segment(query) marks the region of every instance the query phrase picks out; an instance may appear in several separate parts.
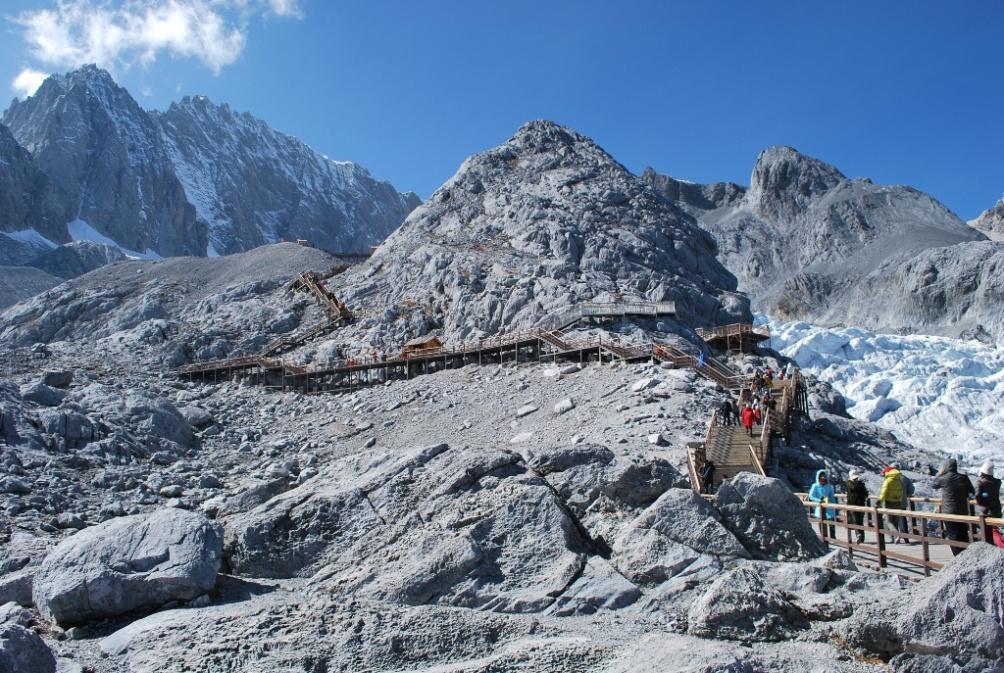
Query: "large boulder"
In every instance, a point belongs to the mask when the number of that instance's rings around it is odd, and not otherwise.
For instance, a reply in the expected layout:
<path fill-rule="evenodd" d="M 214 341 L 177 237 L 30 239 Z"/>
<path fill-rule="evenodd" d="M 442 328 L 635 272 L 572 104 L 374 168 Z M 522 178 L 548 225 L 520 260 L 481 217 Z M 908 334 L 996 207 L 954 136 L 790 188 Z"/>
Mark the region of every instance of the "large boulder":
<path fill-rule="evenodd" d="M 739 567 L 716 580 L 706 592 L 693 604 L 688 612 L 688 632 L 693 635 L 709 638 L 737 640 L 770 641 L 783 640 L 808 627 L 808 622 L 802 613 L 779 592 L 766 586 L 762 577 L 753 568 Z"/>
<path fill-rule="evenodd" d="M 41 382 L 35 382 L 21 387 L 20 392 L 22 399 L 46 407 L 51 407 L 58 406 L 66 396 L 65 392 L 51 387 Z"/>
<path fill-rule="evenodd" d="M 154 609 L 174 601 L 190 600 L 212 589 L 221 563 L 222 531 L 199 514 L 176 509 L 163 509 L 150 514 L 116 518 L 82 531 L 65 540 L 46 556 L 36 574 L 33 585 L 33 601 L 43 615 L 61 625 L 81 624 L 97 619 L 116 616 L 138 610 Z"/>
<path fill-rule="evenodd" d="M 922 673 L 948 671 L 955 673 L 979 673 L 999 670 L 1004 656 L 1004 550 L 982 543 L 974 543 L 941 571 L 893 597 L 855 613 L 842 631 L 849 644 L 872 655 L 891 660 L 891 668 L 898 673 Z"/>
<path fill-rule="evenodd" d="M 897 625 L 906 650 L 925 653 L 949 654 L 960 650 L 993 660 L 1004 660 L 1004 554 L 1004 550 L 984 543 L 974 543 L 942 571 L 913 588 L 908 599 L 903 601 Z"/>
<path fill-rule="evenodd" d="M 703 555 L 748 558 L 749 554 L 736 537 L 721 524 L 721 516 L 707 501 L 690 489 L 673 489 L 667 491 L 631 523 L 613 546 L 615 566 L 631 581 L 652 584 L 662 582 L 676 575 Z"/>
<path fill-rule="evenodd" d="M 54 655 L 42 639 L 32 631 L 15 623 L 0 624 L 0 673 L 54 673 L 56 669 L 56 661 Z"/>
<path fill-rule="evenodd" d="M 744 545 L 755 557 L 773 560 L 784 560 L 816 558 L 826 553 L 826 547 L 813 530 L 808 520 L 803 504 L 786 486 L 776 479 L 744 472 L 722 483 L 715 497 L 715 506 L 721 512 L 725 526 L 737 536 Z"/>

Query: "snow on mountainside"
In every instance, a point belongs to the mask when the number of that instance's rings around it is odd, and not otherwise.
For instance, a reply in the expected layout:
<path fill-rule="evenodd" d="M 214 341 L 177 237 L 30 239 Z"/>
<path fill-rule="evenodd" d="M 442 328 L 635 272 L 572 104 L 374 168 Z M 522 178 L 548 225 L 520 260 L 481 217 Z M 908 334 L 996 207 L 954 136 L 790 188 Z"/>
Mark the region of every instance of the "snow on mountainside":
<path fill-rule="evenodd" d="M 996 281 L 980 284 L 962 283 L 939 308 L 934 302 L 912 308 L 901 301 L 901 291 L 863 297 L 856 291 L 866 278 L 871 286 L 907 285 L 922 258 L 949 276 L 964 265 L 971 251 L 958 244 L 977 245 L 987 238 L 965 223 L 932 197 L 910 187 L 877 185 L 866 179 L 849 179 L 833 166 L 786 147 L 771 147 L 759 154 L 748 190 L 726 184 L 690 185 L 648 170 L 643 177 L 665 198 L 680 203 L 717 239 L 720 260 L 740 279 L 740 289 L 749 292 L 755 308 L 782 318 L 812 320 L 821 324 L 858 323 L 855 317 L 865 310 L 873 315 L 864 326 L 891 331 L 921 331 L 956 335 L 979 324 L 999 338 L 1004 337 L 1004 324 L 993 316 Z M 935 260 L 932 256 L 936 249 L 946 251 Z"/>
<path fill-rule="evenodd" d="M 198 95 L 171 105 L 165 113 L 154 113 L 179 176 L 199 218 L 209 227 L 209 253 L 227 254 L 283 239 L 305 238 L 323 249 L 344 252 L 363 252 L 385 239 L 420 202 L 416 194 L 400 194 L 389 183 L 375 180 L 365 169 L 351 162 L 337 162 L 324 157 L 295 138 L 279 132 L 250 114 L 233 112 L 227 105 L 217 105 Z"/>
<path fill-rule="evenodd" d="M 846 399 L 849 413 L 855 418 L 875 423 L 918 447 L 961 455 L 969 464 L 976 464 L 988 457 L 1004 464 L 1004 351 L 978 342 L 931 336 L 900 336 L 879 334 L 858 328 L 827 329 L 800 322 L 769 322 L 772 335 L 770 346 L 786 356 L 794 359 L 803 370 L 833 385 Z"/>
<path fill-rule="evenodd" d="M 276 131 L 260 120 L 211 103 L 201 97 L 184 99 L 163 113 L 147 112 L 103 70 L 87 65 L 77 71 L 49 77 L 34 95 L 12 104 L 2 117 L 10 132 L 0 131 L 0 160 L 18 159 L 16 172 L 0 162 L 0 187 L 16 183 L 19 187 L 0 190 L 0 204 L 5 206 L 0 232 L 33 231 L 58 244 L 80 239 L 113 244 L 132 257 L 200 256 L 239 252 L 282 239 L 304 238 L 329 250 L 361 252 L 384 239 L 420 201 L 415 195 L 398 193 L 389 183 L 376 180 L 355 163 L 330 161 L 294 138 Z M 32 255 L 44 251 L 6 237 L 0 241 L 0 263 L 27 263 Z M 44 191 L 26 203 L 7 204 L 8 195 L 28 194 L 31 185 L 55 189 L 57 198 Z"/>

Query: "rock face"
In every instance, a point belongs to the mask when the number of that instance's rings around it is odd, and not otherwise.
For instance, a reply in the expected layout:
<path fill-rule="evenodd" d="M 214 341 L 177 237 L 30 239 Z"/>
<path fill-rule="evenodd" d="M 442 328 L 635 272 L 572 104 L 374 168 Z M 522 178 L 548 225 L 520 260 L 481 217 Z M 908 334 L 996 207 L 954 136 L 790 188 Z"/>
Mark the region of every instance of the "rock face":
<path fill-rule="evenodd" d="M 56 673 L 56 661 L 50 649 L 40 637 L 30 630 L 14 623 L 0 624 L 0 671 L 7 673 Z"/>
<path fill-rule="evenodd" d="M 125 254 L 118 248 L 105 244 L 88 241 L 73 241 L 53 249 L 31 260 L 29 264 L 50 274 L 64 278 L 73 278 L 107 265 L 126 259 Z"/>
<path fill-rule="evenodd" d="M 1004 550 L 982 543 L 974 543 L 941 571 L 929 579 L 913 586 L 901 596 L 894 605 L 875 605 L 856 613 L 849 622 L 846 632 L 849 645 L 890 660 L 893 671 L 920 673 L 951 670 L 960 673 L 976 673 L 999 670 L 1004 653 L 1004 626 L 1001 621 L 1004 597 Z"/>
<path fill-rule="evenodd" d="M 31 152 L 38 167 L 68 195 L 71 203 L 80 204 L 76 216 L 79 228 L 90 227 L 127 249 L 141 253 L 149 251 L 160 255 L 206 254 L 206 229 L 196 221 L 194 208 L 189 204 L 156 125 L 124 88 L 117 86 L 107 72 L 90 65 L 69 74 L 49 76 L 35 94 L 22 102 L 14 101 L 2 119 L 25 148 Z M 70 231 L 53 240 L 69 242 Z"/>
<path fill-rule="evenodd" d="M 999 241 L 1004 240 L 1004 197 L 1002 197 L 993 207 L 985 211 L 977 218 L 968 224 L 979 230 L 990 238 Z"/>
<path fill-rule="evenodd" d="M 694 603 L 688 613 L 688 632 L 692 635 L 711 638 L 721 638 L 733 640 L 782 640 L 794 635 L 797 631 L 808 627 L 808 621 L 796 607 L 790 603 L 777 591 L 765 586 L 763 578 L 752 568 L 741 567 L 724 574 L 712 584 L 701 598 Z"/>
<path fill-rule="evenodd" d="M 153 115 L 166 141 L 170 157 L 201 222 L 208 226 L 210 248 L 218 254 L 229 254 L 280 240 L 306 239 L 325 250 L 367 254 L 370 246 L 383 241 L 421 201 L 414 193 L 399 194 L 390 183 L 375 180 L 365 169 L 354 163 L 329 160 L 293 137 L 278 132 L 250 114 L 233 112 L 227 105 L 217 105 L 198 95 L 173 104 L 165 113 Z"/>
<path fill-rule="evenodd" d="M 745 546 L 755 557 L 778 560 L 815 558 L 825 553 L 825 548 L 807 520 L 804 507 L 797 497 L 779 480 L 743 472 L 722 484 L 715 496 L 714 505 L 721 513 L 725 525 Z"/>
<path fill-rule="evenodd" d="M 675 301 L 679 320 L 689 325 L 721 324 L 749 318 L 745 299 L 734 293 L 735 279 L 716 261 L 714 243 L 685 212 L 668 203 L 586 137 L 548 121 L 528 122 L 503 145 L 468 158 L 457 172 L 382 245 L 368 263 L 343 277 L 342 291 L 350 305 L 366 306 L 359 325 L 369 338 L 376 339 L 378 331 L 411 338 L 438 328 L 455 339 L 470 338 L 534 324 L 551 312 L 587 301 Z"/>
<path fill-rule="evenodd" d="M 828 324 L 851 324 L 879 331 L 898 332 L 909 326 L 911 330 L 956 337 L 977 334 L 987 334 L 999 343 L 1004 337 L 1004 273 L 1004 244 L 991 241 L 981 241 L 928 249 L 913 255 L 897 255 L 882 263 L 878 268 L 845 291 L 843 300 L 827 308 L 821 320 Z"/>
<path fill-rule="evenodd" d="M 862 327 L 955 335 L 981 322 L 991 322 L 996 335 L 1004 334 L 993 314 L 997 303 L 992 284 L 961 284 L 954 292 L 952 306 L 918 307 L 900 302 L 909 281 L 904 265 L 926 264 L 925 255 L 942 255 L 942 267 L 965 266 L 970 252 L 965 245 L 985 240 L 985 236 L 968 225 L 931 197 L 907 186 L 879 186 L 866 179 L 848 179 L 833 166 L 786 147 L 770 147 L 759 155 L 747 191 L 735 186 L 683 184 L 649 170 L 643 177 L 666 198 L 687 208 L 717 240 L 720 259 L 739 278 L 739 287 L 750 293 L 756 307 L 779 318 L 808 320 L 827 325 L 849 320 Z M 993 264 L 986 265 L 986 272 L 975 270 L 976 275 L 993 275 Z M 875 292 L 878 285 L 897 290 L 891 293 Z M 872 316 L 861 322 L 862 311 Z"/>
<path fill-rule="evenodd" d="M 73 213 L 67 195 L 35 165 L 31 153 L 19 144 L 6 125 L 0 124 L 0 265 L 22 265 L 52 246 L 65 235 L 65 223 L 71 219 Z"/>
<path fill-rule="evenodd" d="M 419 202 L 414 194 L 401 194 L 354 163 L 330 161 L 294 138 L 279 133 L 260 120 L 211 103 L 204 98 L 186 98 L 163 113 L 147 113 L 106 71 L 89 65 L 71 73 L 49 77 L 32 97 L 14 102 L 4 114 L 0 142 L 0 192 L 0 264 L 24 264 L 49 248 L 75 240 L 101 241 L 144 256 L 210 255 L 239 252 L 282 240 L 304 238 L 321 247 L 344 252 L 368 252 L 369 246 L 383 240 Z M 97 250 L 70 250 L 36 263 L 55 275 L 69 278 L 101 259 Z"/>
<path fill-rule="evenodd" d="M 698 560 L 701 555 L 720 557 L 748 558 L 749 554 L 732 533 L 722 526 L 720 514 L 699 495 L 688 489 L 670 489 L 638 516 L 627 528 L 613 546 L 615 564 L 626 577 L 639 584 L 658 584 L 676 575 Z"/>
<path fill-rule="evenodd" d="M 36 606 L 43 615 L 61 625 L 72 625 L 143 609 L 157 608 L 169 602 L 190 600 L 212 589 L 220 566 L 222 538 L 221 531 L 198 514 L 168 509 L 145 515 L 121 517 L 84 530 L 65 540 L 46 556 L 34 579 L 33 598 Z"/>

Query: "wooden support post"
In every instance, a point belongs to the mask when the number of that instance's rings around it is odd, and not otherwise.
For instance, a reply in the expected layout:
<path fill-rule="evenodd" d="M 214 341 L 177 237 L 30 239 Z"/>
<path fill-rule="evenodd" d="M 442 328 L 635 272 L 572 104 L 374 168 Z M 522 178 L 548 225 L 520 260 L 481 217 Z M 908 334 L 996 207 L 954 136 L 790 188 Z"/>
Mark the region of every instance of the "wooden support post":
<path fill-rule="evenodd" d="M 877 537 L 878 551 L 879 567 L 883 569 L 887 567 L 887 563 L 885 555 L 885 540 L 882 523 L 881 516 L 878 511 L 878 508 L 873 508 L 876 537 Z"/>

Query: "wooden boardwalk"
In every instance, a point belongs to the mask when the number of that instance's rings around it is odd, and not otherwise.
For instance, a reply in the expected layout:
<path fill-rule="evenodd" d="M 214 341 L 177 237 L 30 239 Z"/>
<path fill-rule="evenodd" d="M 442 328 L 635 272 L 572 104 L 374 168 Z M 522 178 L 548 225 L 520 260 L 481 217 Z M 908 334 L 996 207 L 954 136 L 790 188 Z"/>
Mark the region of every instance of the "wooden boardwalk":
<path fill-rule="evenodd" d="M 544 322 L 546 326 L 503 334 L 490 338 L 413 354 L 401 354 L 375 359 L 352 358 L 311 366 L 296 365 L 273 355 L 272 343 L 258 355 L 189 364 L 178 368 L 175 373 L 184 378 L 212 382 L 239 378 L 272 387 L 300 390 L 309 393 L 347 390 L 464 366 L 474 363 L 481 365 L 509 362 L 584 362 L 637 361 L 656 358 L 654 345 L 633 343 L 614 338 L 600 336 L 577 340 L 568 334 L 568 329 L 579 321 L 590 319 L 621 319 L 631 317 L 655 318 L 675 315 L 675 303 L 641 304 L 587 304 L 557 315 Z M 347 308 L 310 278 L 302 276 L 302 286 L 319 296 L 323 294 L 332 314 L 341 317 L 349 314 Z M 305 336 L 312 339 L 320 330 L 313 327 Z"/>

